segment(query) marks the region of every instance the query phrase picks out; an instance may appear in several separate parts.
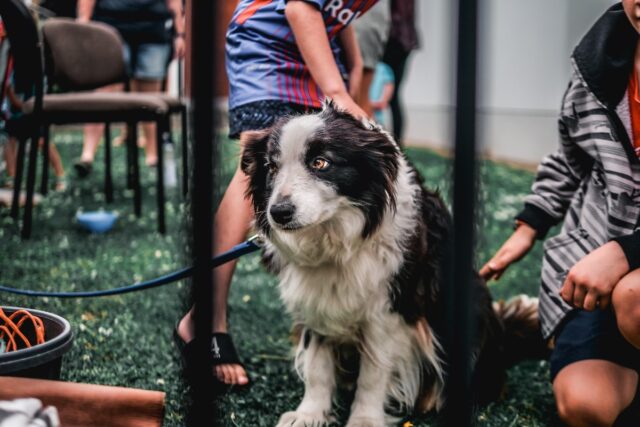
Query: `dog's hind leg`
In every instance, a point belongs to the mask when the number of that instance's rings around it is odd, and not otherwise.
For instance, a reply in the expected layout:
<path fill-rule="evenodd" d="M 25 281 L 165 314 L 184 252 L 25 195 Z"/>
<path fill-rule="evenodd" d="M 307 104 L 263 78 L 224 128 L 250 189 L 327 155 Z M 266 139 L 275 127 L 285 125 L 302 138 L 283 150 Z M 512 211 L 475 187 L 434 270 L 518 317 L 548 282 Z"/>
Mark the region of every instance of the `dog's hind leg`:
<path fill-rule="evenodd" d="M 284 413 L 280 418 L 277 427 L 323 427 L 331 422 L 330 414 L 333 394 L 336 386 L 335 365 L 331 346 L 320 336 L 306 329 L 297 347 L 296 358 L 296 368 L 304 381 L 305 387 L 304 397 L 296 410 Z"/>

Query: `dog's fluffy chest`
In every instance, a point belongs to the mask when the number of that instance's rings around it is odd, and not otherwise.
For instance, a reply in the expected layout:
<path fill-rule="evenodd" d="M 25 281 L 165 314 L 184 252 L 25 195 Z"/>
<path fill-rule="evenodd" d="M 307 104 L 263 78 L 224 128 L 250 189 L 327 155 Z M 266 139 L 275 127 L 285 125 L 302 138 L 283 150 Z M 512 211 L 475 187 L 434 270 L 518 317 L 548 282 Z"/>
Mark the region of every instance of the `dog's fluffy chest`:
<path fill-rule="evenodd" d="M 402 262 L 401 251 L 397 251 L 395 240 L 366 242 L 349 261 L 343 264 L 331 262 L 316 266 L 302 266 L 292 263 L 285 264 L 280 273 L 280 290 L 283 301 L 296 321 L 302 323 L 323 335 L 347 341 L 354 339 L 358 331 L 369 322 L 377 320 L 385 313 L 389 312 L 390 296 L 390 283 Z"/>

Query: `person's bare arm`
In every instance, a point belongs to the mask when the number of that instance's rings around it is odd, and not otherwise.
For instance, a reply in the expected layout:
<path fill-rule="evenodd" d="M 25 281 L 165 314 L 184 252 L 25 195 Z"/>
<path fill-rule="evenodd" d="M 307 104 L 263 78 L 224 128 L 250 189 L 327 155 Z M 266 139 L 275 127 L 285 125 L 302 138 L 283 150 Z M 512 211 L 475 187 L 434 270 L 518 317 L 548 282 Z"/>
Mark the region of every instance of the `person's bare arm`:
<path fill-rule="evenodd" d="M 383 86 L 382 94 L 380 99 L 375 101 L 370 101 L 373 108 L 378 110 L 382 110 L 387 108 L 392 97 L 394 92 L 395 86 L 393 83 L 388 83 Z"/>
<path fill-rule="evenodd" d="M 185 25 L 183 13 L 182 0 L 166 0 L 167 8 L 172 14 L 174 18 L 174 26 L 176 33 L 181 34 L 185 34 Z"/>
<path fill-rule="evenodd" d="M 356 37 L 355 31 L 353 26 L 349 26 L 340 33 L 340 40 L 345 53 L 346 65 L 349 71 L 349 92 L 352 98 L 355 98 L 359 93 L 363 75 L 363 60 Z"/>
<path fill-rule="evenodd" d="M 502 246 L 498 251 L 481 269 L 479 273 L 482 278 L 486 280 L 493 279 L 498 280 L 509 266 L 513 263 L 523 258 L 533 246 L 536 239 L 537 231 L 532 227 L 525 223 L 521 223 L 506 242 Z"/>
<path fill-rule="evenodd" d="M 185 37 L 185 23 L 183 13 L 182 0 L 166 0 L 167 7 L 173 16 L 174 26 L 176 35 L 174 43 L 174 54 L 176 58 L 182 58 L 184 55 L 186 50 Z"/>
<path fill-rule="evenodd" d="M 96 0 L 79 0 L 77 6 L 77 20 L 81 22 L 89 22 L 93 14 L 94 9 Z"/>
<path fill-rule="evenodd" d="M 318 9 L 309 3 L 298 0 L 291 0 L 286 4 L 285 15 L 291 27 L 303 59 L 309 70 L 313 79 L 317 83 L 324 95 L 333 99 L 338 105 L 357 117 L 366 117 L 366 113 L 354 102 L 348 92 L 333 56 L 322 15 Z"/>

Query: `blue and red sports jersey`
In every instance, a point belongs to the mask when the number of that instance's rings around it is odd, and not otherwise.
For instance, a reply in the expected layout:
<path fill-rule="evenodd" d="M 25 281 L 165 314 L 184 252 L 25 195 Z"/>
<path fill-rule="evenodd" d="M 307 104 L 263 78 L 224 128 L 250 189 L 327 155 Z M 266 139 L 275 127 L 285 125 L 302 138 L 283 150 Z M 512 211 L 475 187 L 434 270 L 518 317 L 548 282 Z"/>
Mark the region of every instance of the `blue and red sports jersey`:
<path fill-rule="evenodd" d="M 319 88 L 313 80 L 302 58 L 284 12 L 287 0 L 240 0 L 228 28 L 226 40 L 226 68 L 230 84 L 229 105 L 230 109 L 252 102 L 263 100 L 279 100 L 305 106 L 320 108 L 323 96 Z M 348 79 L 348 73 L 340 58 L 341 54 L 336 38 L 340 31 L 375 4 L 379 0 L 302 0 L 317 7 L 322 13 L 334 56 L 345 81 Z"/>

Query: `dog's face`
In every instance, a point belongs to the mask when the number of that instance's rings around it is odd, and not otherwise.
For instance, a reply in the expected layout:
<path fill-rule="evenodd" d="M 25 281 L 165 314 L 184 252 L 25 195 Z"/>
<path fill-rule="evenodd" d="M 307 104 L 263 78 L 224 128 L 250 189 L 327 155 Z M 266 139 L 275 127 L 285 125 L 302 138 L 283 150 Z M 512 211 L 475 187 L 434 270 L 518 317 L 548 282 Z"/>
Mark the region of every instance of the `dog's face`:
<path fill-rule="evenodd" d="M 328 103 L 321 113 L 282 119 L 268 130 L 252 133 L 246 142 L 242 158 L 242 169 L 249 178 L 248 196 L 252 198 L 256 215 L 257 224 L 264 233 L 273 230 L 294 233 L 327 222 L 347 210 L 354 210 L 361 213 L 363 219 L 361 232 L 364 238 L 377 229 L 386 208 L 394 204 L 393 183 L 397 175 L 399 150 L 386 133 L 357 120 Z"/>

